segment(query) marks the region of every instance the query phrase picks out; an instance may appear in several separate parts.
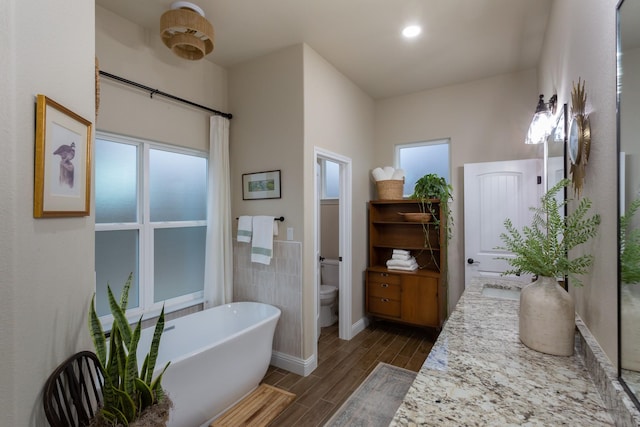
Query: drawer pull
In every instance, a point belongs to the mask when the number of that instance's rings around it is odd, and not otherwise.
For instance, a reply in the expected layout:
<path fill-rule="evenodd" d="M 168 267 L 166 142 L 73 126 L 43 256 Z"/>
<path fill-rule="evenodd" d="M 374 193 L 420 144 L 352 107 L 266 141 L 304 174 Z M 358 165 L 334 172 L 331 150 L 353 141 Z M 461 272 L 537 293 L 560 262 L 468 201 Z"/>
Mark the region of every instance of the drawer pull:
<path fill-rule="evenodd" d="M 387 277 L 388 275 L 388 273 L 380 273 L 382 277 Z"/>
<path fill-rule="evenodd" d="M 382 297 L 381 302 L 389 302 L 389 299 L 387 298 L 383 298 Z"/>
<path fill-rule="evenodd" d="M 381 287 L 384 288 L 388 288 L 389 286 L 389 284 L 385 283 L 381 284 Z"/>

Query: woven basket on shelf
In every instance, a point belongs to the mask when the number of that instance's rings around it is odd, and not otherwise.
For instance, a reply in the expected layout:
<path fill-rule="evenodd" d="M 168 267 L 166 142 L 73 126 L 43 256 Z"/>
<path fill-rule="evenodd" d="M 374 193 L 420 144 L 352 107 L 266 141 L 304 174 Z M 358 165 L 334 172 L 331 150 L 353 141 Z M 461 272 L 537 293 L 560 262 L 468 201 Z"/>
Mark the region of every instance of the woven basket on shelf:
<path fill-rule="evenodd" d="M 383 180 L 379 181 L 376 181 L 377 191 L 379 200 L 398 200 L 403 198 L 403 192 L 404 180 Z"/>

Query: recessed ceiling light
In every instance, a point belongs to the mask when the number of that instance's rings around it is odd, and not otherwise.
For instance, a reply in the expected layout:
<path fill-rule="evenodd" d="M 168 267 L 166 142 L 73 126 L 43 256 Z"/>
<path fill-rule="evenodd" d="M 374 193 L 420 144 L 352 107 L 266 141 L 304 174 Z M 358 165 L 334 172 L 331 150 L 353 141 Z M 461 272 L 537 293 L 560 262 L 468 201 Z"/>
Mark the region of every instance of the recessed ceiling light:
<path fill-rule="evenodd" d="M 421 27 L 417 25 L 412 25 L 405 27 L 402 31 L 402 35 L 407 38 L 413 38 L 419 35 L 422 31 Z"/>

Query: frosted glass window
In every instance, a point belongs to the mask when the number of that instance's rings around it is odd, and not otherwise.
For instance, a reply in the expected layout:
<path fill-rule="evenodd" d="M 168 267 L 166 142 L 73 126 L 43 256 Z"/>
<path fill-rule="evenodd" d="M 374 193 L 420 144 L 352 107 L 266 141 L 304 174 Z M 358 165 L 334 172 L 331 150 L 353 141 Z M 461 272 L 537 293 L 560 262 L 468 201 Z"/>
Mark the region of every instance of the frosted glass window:
<path fill-rule="evenodd" d="M 204 276 L 204 270 L 206 227 L 166 228 L 156 228 L 154 235 L 154 250 L 155 254 L 154 269 L 154 300 L 157 302 L 203 290 Z"/>
<path fill-rule="evenodd" d="M 96 308 L 107 330 L 110 326 L 107 315 L 111 314 L 107 294 L 107 282 L 111 287 L 118 301 L 127 276 L 133 271 L 134 283 L 130 290 L 127 315 L 130 321 L 136 321 L 140 314 L 156 315 L 164 304 L 168 312 L 188 304 L 196 305 L 203 301 L 203 295 L 207 199 L 207 153 L 159 144 L 147 141 L 97 132 L 95 150 L 96 178 L 96 219 L 95 228 Z"/>
<path fill-rule="evenodd" d="M 150 218 L 152 222 L 172 221 L 206 220 L 207 162 L 205 158 L 165 151 L 161 150 L 151 149 L 149 153 L 150 169 L 149 173 L 150 197 Z"/>
<path fill-rule="evenodd" d="M 137 221 L 137 191 L 138 161 L 137 146 L 99 139 L 95 139 L 95 189 L 96 223 L 128 223 Z"/>
<path fill-rule="evenodd" d="M 326 199 L 335 199 L 339 198 L 339 184 L 340 180 L 339 175 L 340 164 L 327 160 L 323 160 L 324 164 L 323 171 L 323 187 L 324 191 L 323 198 Z"/>
<path fill-rule="evenodd" d="M 107 294 L 107 284 L 110 287 L 117 301 L 119 302 L 122 289 L 130 273 L 134 273 L 134 279 L 129 292 L 128 308 L 139 307 L 138 278 L 138 230 L 119 230 L 115 231 L 96 231 L 95 242 L 96 297 L 96 311 L 100 317 L 111 313 L 109 306 Z"/>
<path fill-rule="evenodd" d="M 417 180 L 426 174 L 433 173 L 444 178 L 450 184 L 449 157 L 449 140 L 436 141 L 402 145 L 396 145 L 396 164 L 405 171 L 405 181 L 403 191 L 405 197 L 412 195 Z"/>

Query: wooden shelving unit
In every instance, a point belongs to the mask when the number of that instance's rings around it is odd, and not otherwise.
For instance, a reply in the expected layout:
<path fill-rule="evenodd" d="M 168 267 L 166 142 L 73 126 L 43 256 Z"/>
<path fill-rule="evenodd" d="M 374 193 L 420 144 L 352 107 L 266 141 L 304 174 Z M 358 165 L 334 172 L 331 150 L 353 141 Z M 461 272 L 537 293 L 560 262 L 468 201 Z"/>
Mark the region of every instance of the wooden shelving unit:
<path fill-rule="evenodd" d="M 413 200 L 385 200 L 369 202 L 369 266 L 366 272 L 366 310 L 370 316 L 414 325 L 440 328 L 446 316 L 446 273 L 447 269 L 446 248 L 446 221 L 439 200 L 430 200 L 435 216 L 431 221 L 424 223 L 407 221 L 402 213 L 421 212 L 420 202 Z M 420 268 L 414 271 L 407 271 L 388 269 L 385 262 L 392 257 L 393 249 L 408 249 L 416 259 Z"/>

